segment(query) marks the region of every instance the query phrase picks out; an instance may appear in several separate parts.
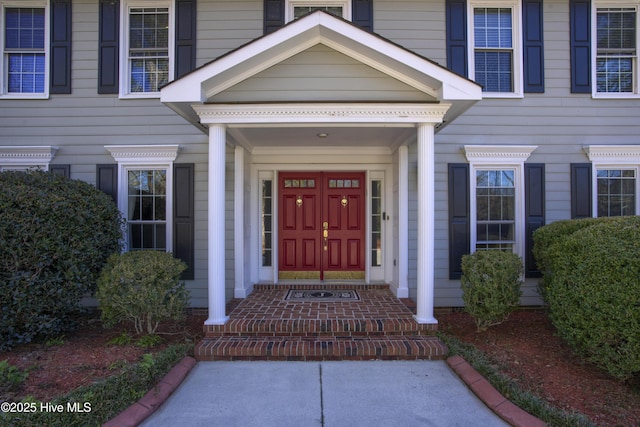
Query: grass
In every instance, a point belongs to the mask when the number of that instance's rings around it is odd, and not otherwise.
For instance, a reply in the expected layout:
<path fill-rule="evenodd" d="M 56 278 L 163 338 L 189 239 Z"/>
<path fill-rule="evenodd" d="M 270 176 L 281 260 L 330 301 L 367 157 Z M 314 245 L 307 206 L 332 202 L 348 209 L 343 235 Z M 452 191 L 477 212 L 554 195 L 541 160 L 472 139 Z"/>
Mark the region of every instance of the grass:
<path fill-rule="evenodd" d="M 179 344 L 170 346 L 155 355 L 145 354 L 140 362 L 134 365 L 123 366 L 122 371 L 96 383 L 79 388 L 64 396 L 57 398 L 50 402 L 39 402 L 32 398 L 27 398 L 20 403 L 21 412 L 0 412 L 0 425 L 8 425 L 18 427 L 62 426 L 66 427 L 83 426 L 98 426 L 114 417 L 139 399 L 155 386 L 158 381 L 184 357 L 190 353 L 193 344 Z M 41 404 L 48 408 L 62 406 L 62 411 L 43 410 Z"/>
<path fill-rule="evenodd" d="M 474 346 L 462 343 L 454 337 L 445 333 L 440 333 L 439 338 L 449 347 L 449 356 L 460 355 L 481 374 L 504 396 L 520 408 L 542 420 L 551 426 L 592 427 L 597 426 L 582 414 L 575 412 L 569 412 L 553 407 L 543 399 L 523 389 L 513 380 L 495 369 L 496 363 L 488 358 L 485 354 L 478 350 Z"/>

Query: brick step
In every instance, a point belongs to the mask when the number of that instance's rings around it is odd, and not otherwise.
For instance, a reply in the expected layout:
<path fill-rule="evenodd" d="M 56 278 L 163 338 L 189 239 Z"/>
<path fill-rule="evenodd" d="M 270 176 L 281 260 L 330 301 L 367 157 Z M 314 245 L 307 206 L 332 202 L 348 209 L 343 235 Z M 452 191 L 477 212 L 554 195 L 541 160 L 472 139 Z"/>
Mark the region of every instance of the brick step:
<path fill-rule="evenodd" d="M 195 347 L 195 357 L 198 361 L 237 360 L 267 360 L 306 361 L 329 360 L 412 360 L 418 359 L 437 360 L 443 359 L 447 353 L 447 348 L 436 336 L 394 336 L 340 337 L 285 337 L 281 336 L 269 337 L 240 337 L 223 336 L 214 338 L 206 338 Z"/>
<path fill-rule="evenodd" d="M 351 336 L 418 335 L 434 335 L 437 331 L 437 325 L 429 325 L 419 324 L 411 318 L 386 318 L 382 319 L 232 319 L 224 325 L 204 325 L 205 338 L 212 338 L 220 336 L 306 336 L 310 337 L 325 336 L 333 336 L 338 337 Z"/>

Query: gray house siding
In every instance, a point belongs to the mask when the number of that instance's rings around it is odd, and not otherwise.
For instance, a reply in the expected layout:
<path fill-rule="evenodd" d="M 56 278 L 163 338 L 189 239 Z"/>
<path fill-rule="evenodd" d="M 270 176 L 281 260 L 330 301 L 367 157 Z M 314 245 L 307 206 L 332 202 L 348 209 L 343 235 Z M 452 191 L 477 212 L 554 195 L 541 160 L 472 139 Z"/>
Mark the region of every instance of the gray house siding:
<path fill-rule="evenodd" d="M 537 145 L 528 162 L 545 164 L 546 196 L 546 223 L 570 218 L 570 164 L 589 162 L 582 148 L 592 144 L 640 144 L 640 99 L 593 99 L 590 94 L 571 94 L 569 2 L 565 0 L 544 0 L 544 94 L 526 94 L 520 99 L 485 99 L 436 134 L 435 221 L 435 306 L 458 306 L 462 304 L 459 281 L 449 280 L 448 239 L 448 194 L 447 163 L 466 163 L 461 147 L 465 145 Z M 180 144 L 181 149 L 176 163 L 195 163 L 195 280 L 188 282 L 194 307 L 207 306 L 207 169 L 208 137 L 155 99 L 119 99 L 117 95 L 98 95 L 97 77 L 98 71 L 98 0 L 74 0 L 72 14 L 72 94 L 52 95 L 46 100 L 0 100 L 0 146 L 21 145 L 50 145 L 60 147 L 52 164 L 69 164 L 72 178 L 96 183 L 96 164 L 115 163 L 104 145 Z M 363 73 L 372 79 L 358 82 L 366 90 L 383 85 L 378 97 L 385 99 L 396 97 L 411 100 L 416 96 L 400 84 L 339 54 L 317 47 L 233 88 L 217 100 L 224 101 L 245 92 L 248 99 L 294 100 L 298 94 L 284 95 L 285 83 L 292 89 L 309 88 L 309 83 L 303 79 L 292 81 L 288 76 L 305 75 L 320 79 L 324 89 L 334 88 L 331 97 L 340 93 L 335 83 L 346 85 L 345 75 L 362 77 Z M 374 32 L 441 64 L 446 64 L 445 1 L 406 1 L 374 0 Z M 201 66 L 263 35 L 263 1 L 198 0 L 196 65 Z M 234 150 L 228 146 L 226 164 L 226 281 L 227 299 L 234 295 Z M 413 143 L 409 149 L 409 283 L 411 296 L 416 297 L 417 164 L 415 160 L 416 148 Z M 326 78 L 328 69 L 313 75 L 308 73 L 310 63 L 330 57 L 342 78 Z M 536 279 L 527 279 L 522 301 L 526 305 L 540 304 Z M 277 84 L 257 95 L 254 90 L 268 77 Z M 396 166 L 398 156 L 391 156 Z"/>

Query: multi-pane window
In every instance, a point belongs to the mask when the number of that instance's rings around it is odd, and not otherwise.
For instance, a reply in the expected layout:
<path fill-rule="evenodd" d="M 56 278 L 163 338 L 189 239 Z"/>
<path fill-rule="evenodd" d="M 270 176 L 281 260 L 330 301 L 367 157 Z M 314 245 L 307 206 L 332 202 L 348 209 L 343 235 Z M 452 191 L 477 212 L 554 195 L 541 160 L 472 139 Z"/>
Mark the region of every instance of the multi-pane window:
<path fill-rule="evenodd" d="M 475 178 L 476 218 L 476 250 L 487 249 L 513 250 L 515 242 L 516 230 L 516 196 L 515 169 L 495 169 L 493 170 L 477 170 Z"/>
<path fill-rule="evenodd" d="M 618 8 L 597 8 L 596 33 L 597 44 L 596 57 L 596 89 L 598 93 L 632 93 L 636 91 L 637 58 L 637 15 L 635 6 Z"/>
<path fill-rule="evenodd" d="M 475 81 L 481 85 L 484 92 L 514 92 L 514 50 L 512 8 L 476 7 L 473 9 L 474 61 Z"/>
<path fill-rule="evenodd" d="M 350 2 L 343 0 L 331 0 L 327 1 L 307 0 L 287 0 L 287 21 L 291 21 L 313 12 L 321 10 L 339 17 L 346 19 L 351 19 L 350 14 Z"/>
<path fill-rule="evenodd" d="M 128 250 L 154 250 L 167 251 L 167 171 L 162 169 L 127 170 L 128 185 L 127 204 Z"/>
<path fill-rule="evenodd" d="M 46 20 L 44 7 L 39 8 L 7 7 L 4 11 L 4 72 L 5 86 L 2 91 L 7 94 L 46 94 L 46 74 L 47 68 L 45 34 Z"/>
<path fill-rule="evenodd" d="M 261 237 L 262 267 L 269 267 L 273 265 L 273 185 L 273 181 L 269 179 L 262 181 L 261 220 Z"/>
<path fill-rule="evenodd" d="M 318 10 L 322 10 L 339 17 L 343 17 L 343 10 L 342 6 L 329 6 L 316 5 L 312 6 L 294 6 L 294 19 L 297 19 L 307 14 Z"/>
<path fill-rule="evenodd" d="M 372 180 L 371 183 L 371 267 L 377 267 L 382 266 L 382 222 L 383 218 L 382 205 L 382 180 Z"/>
<path fill-rule="evenodd" d="M 158 92 L 161 86 L 169 82 L 169 8 L 130 8 L 129 13 L 129 52 L 130 74 L 130 93 L 141 93 Z"/>
<path fill-rule="evenodd" d="M 597 217 L 615 216 L 636 215 L 636 196 L 637 192 L 636 187 L 636 169 L 597 169 Z"/>

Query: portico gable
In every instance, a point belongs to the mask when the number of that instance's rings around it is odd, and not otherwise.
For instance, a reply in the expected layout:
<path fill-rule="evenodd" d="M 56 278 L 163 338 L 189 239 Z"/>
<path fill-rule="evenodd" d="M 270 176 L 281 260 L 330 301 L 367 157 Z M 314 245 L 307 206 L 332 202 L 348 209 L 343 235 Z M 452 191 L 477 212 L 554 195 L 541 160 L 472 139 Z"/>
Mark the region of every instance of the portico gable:
<path fill-rule="evenodd" d="M 399 252 L 393 256 L 398 270 L 395 289 L 398 296 L 407 296 L 407 238 L 408 220 L 403 210 L 408 198 L 406 183 L 407 144 L 417 143 L 418 182 L 417 308 L 416 320 L 420 323 L 436 323 L 433 313 L 434 268 L 434 142 L 437 129 L 452 121 L 481 98 L 481 87 L 431 61 L 324 12 L 316 12 L 283 27 L 199 68 L 161 89 L 161 101 L 209 135 L 208 246 L 209 317 L 205 324 L 224 324 L 228 319 L 225 312 L 225 242 L 216 233 L 225 226 L 225 147 L 229 144 L 236 147 L 234 207 L 236 219 L 246 214 L 246 177 L 251 175 L 244 157 L 257 158 L 268 150 L 289 149 L 299 153 L 321 152 L 328 160 L 317 167 L 332 167 L 331 154 L 372 150 L 395 160 L 393 179 L 398 183 L 397 212 L 397 232 L 393 235 Z M 251 221 L 236 221 L 235 237 L 236 297 L 251 291 L 252 275 L 243 273 L 250 260 L 245 260 L 245 236 L 251 233 L 243 228 Z M 343 165 L 346 170 L 361 169 L 370 175 L 365 165 L 356 163 Z M 275 164 L 275 171 L 284 166 Z"/>

